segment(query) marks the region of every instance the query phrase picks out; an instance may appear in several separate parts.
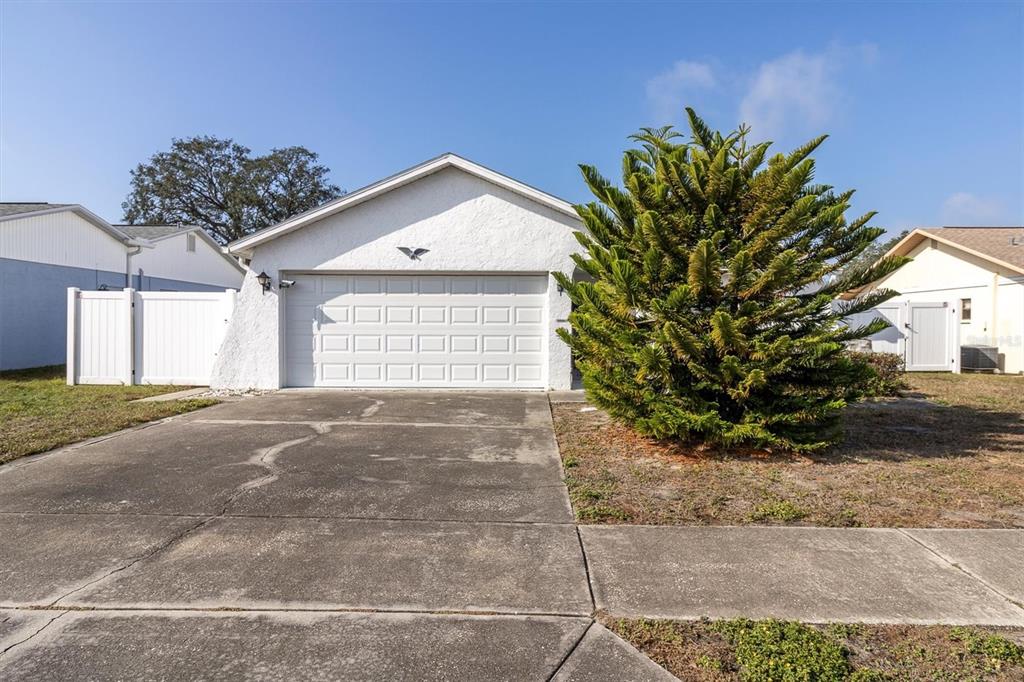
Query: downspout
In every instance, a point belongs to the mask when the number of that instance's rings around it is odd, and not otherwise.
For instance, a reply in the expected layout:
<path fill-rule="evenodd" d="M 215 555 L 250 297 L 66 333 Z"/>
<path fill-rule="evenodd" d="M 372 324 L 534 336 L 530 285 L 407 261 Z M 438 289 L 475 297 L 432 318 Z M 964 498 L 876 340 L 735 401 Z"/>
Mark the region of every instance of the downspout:
<path fill-rule="evenodd" d="M 126 252 L 125 282 L 125 288 L 131 288 L 131 257 L 141 252 L 143 246 L 136 246 L 133 248 L 128 248 Z"/>
<path fill-rule="evenodd" d="M 991 341 L 990 345 L 994 346 L 998 346 L 998 325 L 999 321 L 998 304 L 998 294 L 1000 275 L 997 273 L 993 273 L 992 280 L 991 311 L 991 328 L 990 333 Z"/>

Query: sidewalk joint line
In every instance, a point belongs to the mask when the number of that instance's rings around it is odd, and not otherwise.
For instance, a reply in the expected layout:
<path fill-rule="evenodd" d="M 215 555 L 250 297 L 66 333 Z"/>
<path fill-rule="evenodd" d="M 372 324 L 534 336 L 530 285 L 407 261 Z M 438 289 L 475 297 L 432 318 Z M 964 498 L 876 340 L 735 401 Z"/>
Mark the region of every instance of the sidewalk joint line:
<path fill-rule="evenodd" d="M 955 569 L 979 583 L 987 589 L 1019 609 L 1024 610 L 1024 604 L 1022 604 L 1000 590 L 981 577 L 973 573 L 961 565 L 953 561 L 920 539 L 911 534 L 907 529 L 901 528 L 895 528 L 895 530 L 920 546 L 938 558 L 946 564 Z"/>
<path fill-rule="evenodd" d="M 145 518 L 149 517 L 168 518 L 220 519 L 307 520 L 349 522 L 426 523 L 507 526 L 575 526 L 573 520 L 561 521 L 498 520 L 474 519 L 438 518 L 351 516 L 333 516 L 290 514 L 275 515 L 236 513 L 171 513 L 149 512 L 115 512 L 93 511 L 70 512 L 60 511 L 0 511 L 0 516 L 79 516 L 88 517 L 92 516 L 130 518 L 134 517 Z"/>
<path fill-rule="evenodd" d="M 574 653 L 592 627 L 594 627 L 596 621 L 592 617 L 587 626 L 569 649 L 561 659 L 550 675 L 546 678 L 546 682 L 550 682 L 559 672 L 565 664 Z"/>
<path fill-rule="evenodd" d="M 105 613 L 109 612 L 122 613 L 202 613 L 225 614 L 280 613 L 374 614 L 395 615 L 405 614 L 426 615 L 488 617 L 492 616 L 529 618 L 533 617 L 564 618 L 581 620 L 588 619 L 593 620 L 591 615 L 583 613 L 553 611 L 547 612 L 536 612 L 519 610 L 467 609 L 428 609 L 344 606 L 326 607 L 303 606 L 297 607 L 259 607 L 255 608 L 220 606 L 148 606 L 86 605 L 12 605 L 0 604 L 0 609 L 30 612 L 46 612 L 59 611 L 59 616 L 70 612 L 83 613 Z"/>
<path fill-rule="evenodd" d="M 583 561 L 583 565 L 591 603 L 594 613 L 597 609 L 596 602 L 587 553 L 582 538 L 579 526 L 575 526 L 575 532 L 579 545 Z"/>

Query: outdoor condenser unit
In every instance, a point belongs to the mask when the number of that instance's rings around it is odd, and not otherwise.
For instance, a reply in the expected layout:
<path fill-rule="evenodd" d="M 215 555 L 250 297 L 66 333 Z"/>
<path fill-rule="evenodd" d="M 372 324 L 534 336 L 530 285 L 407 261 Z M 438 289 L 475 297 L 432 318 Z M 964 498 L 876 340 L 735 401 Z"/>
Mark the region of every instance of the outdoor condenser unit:
<path fill-rule="evenodd" d="M 994 346 L 974 345 L 965 345 L 961 347 L 961 369 L 975 371 L 994 371 L 998 369 L 998 348 Z"/>

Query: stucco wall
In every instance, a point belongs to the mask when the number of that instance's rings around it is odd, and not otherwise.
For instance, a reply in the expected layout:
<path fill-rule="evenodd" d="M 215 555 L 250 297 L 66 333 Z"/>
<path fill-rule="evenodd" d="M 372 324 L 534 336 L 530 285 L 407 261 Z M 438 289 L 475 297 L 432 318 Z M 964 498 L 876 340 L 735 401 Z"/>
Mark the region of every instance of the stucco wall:
<path fill-rule="evenodd" d="M 915 259 L 876 285 L 901 292 L 892 302 L 948 302 L 959 311 L 962 299 L 971 298 L 971 321 L 959 323 L 960 345 L 977 344 L 997 346 L 1002 357 L 1003 370 L 1009 373 L 1024 372 L 1024 278 L 1000 269 L 989 262 L 936 242 L 925 241 L 908 255 Z"/>
<path fill-rule="evenodd" d="M 581 226 L 576 219 L 462 171 L 451 167 L 257 247 L 211 381 L 215 388 L 279 388 L 283 380 L 279 350 L 281 312 L 277 286 L 282 274 L 293 272 L 350 272 L 357 271 L 433 273 L 448 272 L 542 273 L 556 271 L 571 272 L 574 265 L 568 256 L 581 248 L 572 233 Z M 556 337 L 555 328 L 566 325 L 571 302 L 549 277 L 548 332 L 549 381 L 553 389 L 569 388 L 571 379 L 570 350 Z M 265 271 L 273 277 L 273 290 L 262 294 L 253 274 Z M 430 249 L 419 261 L 413 261 L 397 250 L 398 246 Z"/>
<path fill-rule="evenodd" d="M 84 290 L 96 290 L 103 284 L 112 289 L 122 289 L 125 285 L 124 273 L 61 266 L 0 258 L 0 369 L 16 369 L 64 363 L 66 358 L 66 331 L 67 287 L 77 287 Z"/>

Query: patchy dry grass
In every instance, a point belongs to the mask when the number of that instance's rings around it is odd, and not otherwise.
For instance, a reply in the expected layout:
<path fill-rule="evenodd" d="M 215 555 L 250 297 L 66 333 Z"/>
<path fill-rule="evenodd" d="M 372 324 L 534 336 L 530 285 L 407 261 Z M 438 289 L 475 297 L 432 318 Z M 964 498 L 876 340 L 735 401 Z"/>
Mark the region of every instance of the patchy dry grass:
<path fill-rule="evenodd" d="M 862 682 L 935 680 L 962 681 L 1018 681 L 1024 679 L 1024 629 L 891 625 L 830 625 L 818 626 L 770 620 L 758 621 L 685 621 L 607 620 L 606 625 L 682 680 L 694 681 L 847 680 Z"/>
<path fill-rule="evenodd" d="M 215 404 L 216 400 L 198 399 L 145 403 L 130 403 L 136 399 L 181 390 L 184 386 L 66 386 L 63 366 L 56 366 L 0 373 L 0 464 L 24 456 L 111 432 L 134 425 Z"/>
<path fill-rule="evenodd" d="M 886 527 L 1024 527 L 1024 378 L 1007 376 L 908 374 L 910 389 L 904 398 L 873 401 L 849 407 L 845 420 L 845 443 L 821 455 L 796 456 L 783 453 L 710 451 L 681 444 L 662 443 L 641 437 L 597 411 L 582 411 L 579 404 L 555 404 L 553 411 L 557 435 L 576 516 L 583 522 L 694 525 L 771 524 Z"/>

